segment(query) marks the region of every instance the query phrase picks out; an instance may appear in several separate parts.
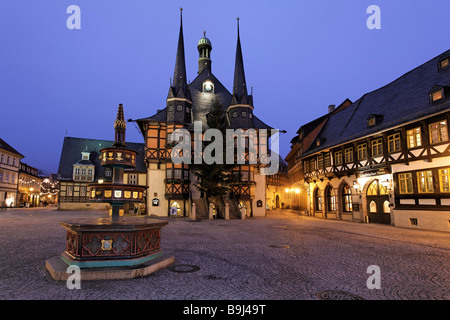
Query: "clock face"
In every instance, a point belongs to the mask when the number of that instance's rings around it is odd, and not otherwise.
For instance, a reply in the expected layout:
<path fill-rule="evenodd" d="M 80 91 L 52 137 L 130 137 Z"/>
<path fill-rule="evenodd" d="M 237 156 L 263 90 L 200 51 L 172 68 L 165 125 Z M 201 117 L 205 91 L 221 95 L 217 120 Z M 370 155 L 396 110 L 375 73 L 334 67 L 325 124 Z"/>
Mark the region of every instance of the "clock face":
<path fill-rule="evenodd" d="M 212 82 L 208 81 L 207 81 L 203 83 L 203 92 L 213 92 L 214 88 L 214 86 Z"/>

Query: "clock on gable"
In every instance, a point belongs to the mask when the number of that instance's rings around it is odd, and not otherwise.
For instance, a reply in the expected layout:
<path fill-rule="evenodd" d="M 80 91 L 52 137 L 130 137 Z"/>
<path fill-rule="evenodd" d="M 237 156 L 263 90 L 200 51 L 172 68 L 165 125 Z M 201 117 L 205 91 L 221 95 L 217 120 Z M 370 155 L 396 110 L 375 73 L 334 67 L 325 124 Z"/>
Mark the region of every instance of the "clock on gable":
<path fill-rule="evenodd" d="M 203 83 L 203 92 L 210 93 L 214 93 L 214 84 L 210 81 L 208 80 Z"/>

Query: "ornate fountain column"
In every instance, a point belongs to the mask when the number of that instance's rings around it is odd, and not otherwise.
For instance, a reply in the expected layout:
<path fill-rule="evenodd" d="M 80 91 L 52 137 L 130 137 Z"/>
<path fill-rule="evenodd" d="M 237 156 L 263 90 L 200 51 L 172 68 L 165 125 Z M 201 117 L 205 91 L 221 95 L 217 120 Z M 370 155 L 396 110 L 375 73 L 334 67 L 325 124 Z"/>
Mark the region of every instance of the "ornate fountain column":
<path fill-rule="evenodd" d="M 86 219 L 75 221 L 66 221 L 59 223 L 67 230 L 66 247 L 59 260 L 54 258 L 47 261 L 46 266 L 53 278 L 59 280 L 67 278 L 64 274 L 68 266 L 78 266 L 87 279 L 127 278 L 131 267 L 141 271 L 132 273 L 135 276 L 141 276 L 173 263 L 174 257 L 163 257 L 163 253 L 160 247 L 161 237 L 161 228 L 169 222 L 145 217 L 124 217 L 120 213 L 126 203 L 144 203 L 146 187 L 142 186 L 123 184 L 124 169 L 136 167 L 137 151 L 127 148 L 125 141 L 126 124 L 124 119 L 122 103 L 120 104 L 114 125 L 115 133 L 115 141 L 112 147 L 101 149 L 101 166 L 113 168 L 113 178 L 111 183 L 95 183 L 90 185 L 89 197 L 91 202 L 109 203 L 111 207 L 111 217 L 99 219 Z M 107 268 L 106 274 L 98 271 L 103 268 Z M 127 273 L 122 269 L 127 266 Z"/>

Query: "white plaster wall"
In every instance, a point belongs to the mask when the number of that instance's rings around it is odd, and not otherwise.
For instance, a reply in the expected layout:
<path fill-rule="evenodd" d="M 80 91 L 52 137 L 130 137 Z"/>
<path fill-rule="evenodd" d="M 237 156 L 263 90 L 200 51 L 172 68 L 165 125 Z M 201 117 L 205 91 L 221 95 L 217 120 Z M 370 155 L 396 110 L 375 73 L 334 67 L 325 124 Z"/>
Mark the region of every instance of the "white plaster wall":
<path fill-rule="evenodd" d="M 166 217 L 168 214 L 168 203 L 164 196 L 165 192 L 165 185 L 164 181 L 165 177 L 165 165 L 160 165 L 160 168 L 158 169 L 156 164 L 150 164 L 147 175 L 148 186 L 147 195 L 147 201 L 148 213 L 149 215 L 153 214 L 158 216 L 162 216 Z M 151 201 L 155 198 L 160 199 L 159 200 L 159 206 L 153 206 Z M 154 193 L 158 193 L 156 197 L 154 195 Z"/>
<path fill-rule="evenodd" d="M 255 189 L 255 196 L 252 200 L 253 216 L 265 216 L 266 212 L 266 176 L 264 175 L 254 173 Z M 257 200 L 261 200 L 263 203 L 262 207 L 257 207 Z"/>

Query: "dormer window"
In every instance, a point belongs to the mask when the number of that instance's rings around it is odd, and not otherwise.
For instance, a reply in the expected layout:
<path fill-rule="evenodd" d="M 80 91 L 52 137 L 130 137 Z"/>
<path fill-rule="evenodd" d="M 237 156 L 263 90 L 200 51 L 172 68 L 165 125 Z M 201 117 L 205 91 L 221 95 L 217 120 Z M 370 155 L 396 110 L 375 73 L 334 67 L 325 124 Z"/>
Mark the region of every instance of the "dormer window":
<path fill-rule="evenodd" d="M 429 96 L 430 102 L 434 102 L 443 98 L 444 98 L 444 88 L 441 86 L 436 86 L 430 91 Z"/>
<path fill-rule="evenodd" d="M 372 127 L 379 124 L 382 120 L 383 119 L 383 115 L 371 114 L 370 114 L 366 121 L 368 127 Z"/>
<path fill-rule="evenodd" d="M 439 66 L 440 70 L 442 70 L 446 68 L 450 65 L 449 58 L 445 58 L 447 59 L 442 60 L 439 62 Z"/>

